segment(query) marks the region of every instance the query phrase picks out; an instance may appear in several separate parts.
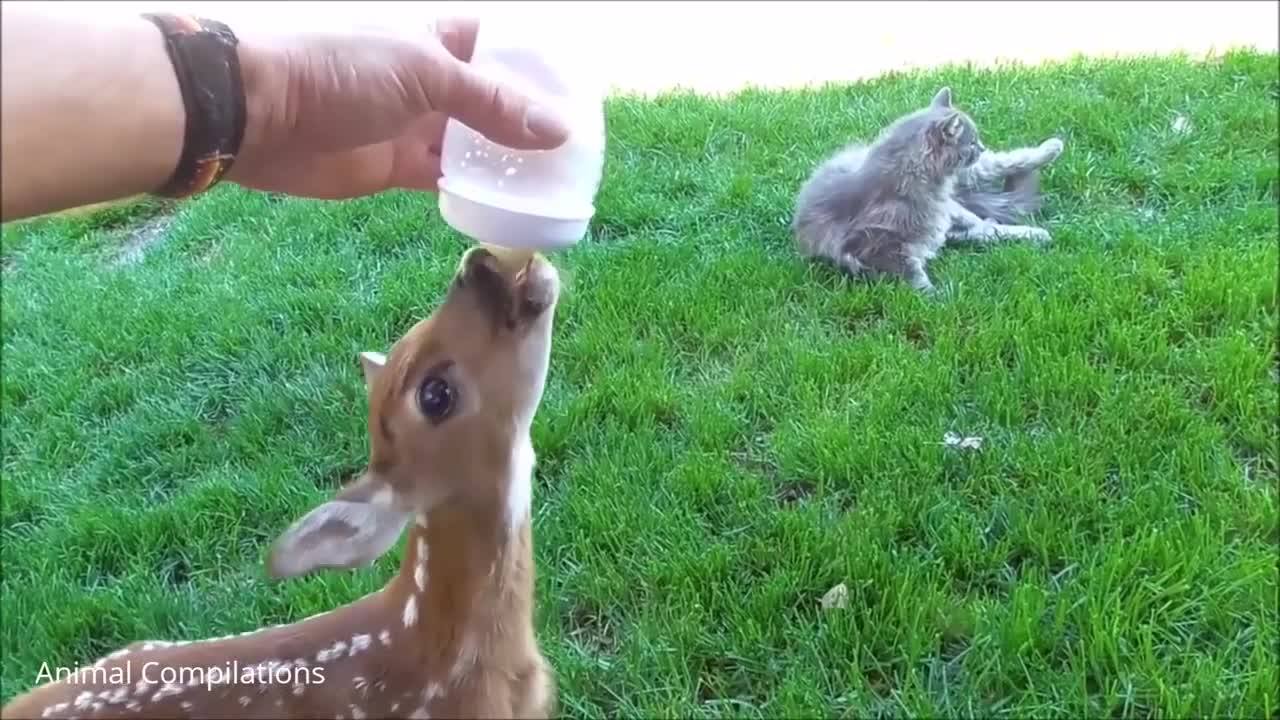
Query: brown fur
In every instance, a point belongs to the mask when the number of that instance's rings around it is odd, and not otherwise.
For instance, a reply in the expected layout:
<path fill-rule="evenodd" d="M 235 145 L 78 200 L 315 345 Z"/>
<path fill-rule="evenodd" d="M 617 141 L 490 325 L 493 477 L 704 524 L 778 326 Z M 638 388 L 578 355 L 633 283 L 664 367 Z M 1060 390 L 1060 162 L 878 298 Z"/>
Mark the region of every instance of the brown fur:
<path fill-rule="evenodd" d="M 226 638 L 186 644 L 138 643 L 99 662 L 97 673 L 52 682 L 18 697 L 4 708 L 3 717 L 151 718 L 156 717 L 261 718 L 548 717 L 555 707 L 555 682 L 533 633 L 533 551 L 527 486 L 533 461 L 528 432 L 544 388 L 559 281 L 554 269 L 538 257 L 518 273 L 500 266 L 490 253 L 477 248 L 466 255 L 443 304 L 396 343 L 385 361 L 373 354 L 362 355 L 369 392 L 370 463 L 364 475 L 289 528 L 274 545 L 266 564 L 272 577 L 285 578 L 329 568 L 351 568 L 372 562 L 410 527 L 401 570 L 381 590 L 334 611 L 294 623 Z M 455 391 L 453 411 L 440 420 L 431 420 L 417 394 L 426 377 L 445 377 Z M 292 663 L 266 683 L 246 683 L 242 672 L 272 661 Z M 208 685 L 209 675 L 188 687 L 192 667 L 229 669 L 234 682 Z M 161 684 L 161 666 L 187 672 L 177 683 Z M 129 668 L 128 684 L 106 675 L 111 668 Z"/>

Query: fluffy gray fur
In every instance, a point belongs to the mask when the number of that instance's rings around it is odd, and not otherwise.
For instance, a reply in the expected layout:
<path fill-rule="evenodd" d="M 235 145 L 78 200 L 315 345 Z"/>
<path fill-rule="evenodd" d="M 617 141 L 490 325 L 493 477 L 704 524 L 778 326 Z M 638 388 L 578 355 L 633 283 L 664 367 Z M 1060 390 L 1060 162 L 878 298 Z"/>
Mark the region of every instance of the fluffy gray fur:
<path fill-rule="evenodd" d="M 1038 169 L 1060 156 L 1062 141 L 1053 138 L 1036 147 L 996 153 L 984 147 L 973 119 L 952 105 L 950 89 L 942 87 L 928 106 L 895 120 L 871 145 L 852 143 L 818 166 L 798 193 L 791 229 L 802 256 L 827 259 L 855 275 L 868 273 L 901 276 L 919 291 L 935 291 L 925 266 L 947 242 L 988 243 L 1003 239 L 1021 238 L 1040 243 L 1050 241 L 1044 229 L 1009 223 L 1039 208 Z"/>

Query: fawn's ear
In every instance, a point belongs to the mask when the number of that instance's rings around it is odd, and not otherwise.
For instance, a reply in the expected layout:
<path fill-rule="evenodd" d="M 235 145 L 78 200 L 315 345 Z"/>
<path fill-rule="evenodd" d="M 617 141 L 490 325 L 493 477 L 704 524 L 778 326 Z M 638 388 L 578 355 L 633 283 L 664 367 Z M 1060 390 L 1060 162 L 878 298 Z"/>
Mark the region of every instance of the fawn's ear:
<path fill-rule="evenodd" d="M 369 351 L 359 353 L 359 358 L 364 372 L 365 380 L 367 386 L 372 386 L 374 380 L 380 373 L 385 366 L 386 358 L 385 354 Z"/>
<path fill-rule="evenodd" d="M 932 107 L 943 108 L 950 108 L 952 105 L 952 95 L 950 87 L 942 87 L 934 97 L 931 103 Z"/>
<path fill-rule="evenodd" d="M 267 574 L 274 579 L 290 578 L 320 570 L 339 569 L 346 570 L 369 566 L 392 547 L 401 535 L 412 514 L 397 505 L 392 489 L 380 480 L 367 475 L 335 498 L 315 508 L 289 527 L 273 544 L 267 560 Z"/>

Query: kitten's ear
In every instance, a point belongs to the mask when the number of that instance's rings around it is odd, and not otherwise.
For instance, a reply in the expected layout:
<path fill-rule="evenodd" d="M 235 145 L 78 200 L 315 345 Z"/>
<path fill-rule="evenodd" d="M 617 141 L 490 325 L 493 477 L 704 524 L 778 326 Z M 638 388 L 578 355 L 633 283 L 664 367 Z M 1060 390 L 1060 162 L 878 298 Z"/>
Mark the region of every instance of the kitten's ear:
<path fill-rule="evenodd" d="M 952 105 L 952 95 L 950 87 L 943 87 L 934 97 L 931 104 L 933 107 L 940 108 L 950 108 Z"/>
<path fill-rule="evenodd" d="M 963 123 L 960 113 L 952 112 L 941 118 L 936 120 L 929 126 L 928 135 L 930 144 L 935 148 L 954 144 L 963 131 Z"/>
<path fill-rule="evenodd" d="M 946 120 L 943 126 L 943 134 L 950 140 L 954 140 L 960 136 L 963 130 L 963 123 L 959 113 L 954 113 Z"/>

